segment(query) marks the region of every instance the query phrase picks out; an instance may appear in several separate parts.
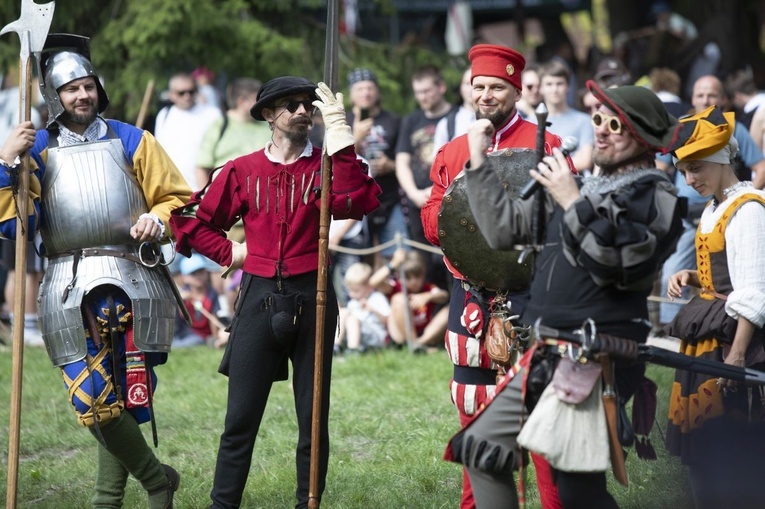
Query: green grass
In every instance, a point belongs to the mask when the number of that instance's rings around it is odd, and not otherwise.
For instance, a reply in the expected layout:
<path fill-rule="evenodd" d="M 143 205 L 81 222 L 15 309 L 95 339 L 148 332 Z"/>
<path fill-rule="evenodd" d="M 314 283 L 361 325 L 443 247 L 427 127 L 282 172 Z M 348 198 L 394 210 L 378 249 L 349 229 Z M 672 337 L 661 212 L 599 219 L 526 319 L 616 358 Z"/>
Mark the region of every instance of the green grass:
<path fill-rule="evenodd" d="M 354 357 L 334 362 L 330 432 L 332 443 L 329 474 L 322 507 L 337 509 L 416 509 L 457 508 L 461 486 L 461 468 L 441 460 L 446 442 L 457 429 L 457 416 L 447 392 L 452 367 L 443 353 L 412 357 L 407 351 L 387 351 L 381 354 Z M 18 508 L 81 509 L 88 506 L 94 479 L 95 444 L 90 434 L 77 425 L 72 411 L 68 406 L 59 371 L 51 366 L 43 349 L 26 348 L 25 356 L 18 494 Z M 180 471 L 183 477 L 175 506 L 180 509 L 200 509 L 208 506 L 219 436 L 225 412 L 226 379 L 216 373 L 221 351 L 200 348 L 174 351 L 168 364 L 157 369 L 160 377 L 156 406 L 160 445 L 157 455 Z M 294 450 L 297 436 L 293 401 L 288 383 L 275 383 L 256 445 L 249 481 L 242 507 L 270 509 L 294 507 L 295 500 Z M 631 484 L 627 489 L 610 480 L 610 488 L 623 508 L 662 508 L 683 509 L 689 506 L 684 468 L 666 455 L 656 426 L 651 437 L 660 459 L 655 462 L 638 461 L 632 451 L 627 461 Z M 11 352 L 6 348 L 0 350 L 0 490 L 4 500 L 6 487 Z M 664 427 L 671 371 L 654 366 L 649 373 L 660 387 L 658 421 Z M 125 508 L 145 508 L 145 495 L 137 482 L 130 480 Z M 529 508 L 540 507 L 532 474 L 529 479 Z"/>

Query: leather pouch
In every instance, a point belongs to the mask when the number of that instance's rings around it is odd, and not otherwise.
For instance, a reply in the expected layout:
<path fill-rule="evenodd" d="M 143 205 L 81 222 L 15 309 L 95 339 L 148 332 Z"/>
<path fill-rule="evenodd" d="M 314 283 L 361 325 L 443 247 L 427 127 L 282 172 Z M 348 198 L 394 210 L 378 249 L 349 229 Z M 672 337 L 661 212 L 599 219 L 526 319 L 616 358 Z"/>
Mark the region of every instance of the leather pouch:
<path fill-rule="evenodd" d="M 285 344 L 289 344 L 296 339 L 299 328 L 299 318 L 302 313 L 302 296 L 298 293 L 294 293 L 286 295 L 277 293 L 267 293 L 264 300 L 263 307 L 268 310 L 270 320 L 269 322 L 271 331 L 275 339 L 281 343 Z"/>
<path fill-rule="evenodd" d="M 555 370 L 552 381 L 555 392 L 560 401 L 572 404 L 578 404 L 582 402 L 590 395 L 602 373 L 602 368 L 600 363 L 596 362 L 589 362 L 582 363 L 573 361 L 569 357 L 562 357 Z"/>
<path fill-rule="evenodd" d="M 509 363 L 511 356 L 509 342 L 509 338 L 507 337 L 504 323 L 507 317 L 506 313 L 492 313 L 490 317 L 485 343 L 485 347 L 490 358 L 496 363 L 500 365 L 505 365 Z"/>

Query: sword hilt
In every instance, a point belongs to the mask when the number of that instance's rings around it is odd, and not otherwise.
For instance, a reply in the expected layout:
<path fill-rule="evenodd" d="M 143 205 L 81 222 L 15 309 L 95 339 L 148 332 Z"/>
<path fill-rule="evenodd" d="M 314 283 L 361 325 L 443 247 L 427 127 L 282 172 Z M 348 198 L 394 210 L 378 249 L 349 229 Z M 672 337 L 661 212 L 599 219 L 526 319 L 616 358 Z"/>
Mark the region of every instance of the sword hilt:
<path fill-rule="evenodd" d="M 567 341 L 579 345 L 590 352 L 596 354 L 607 354 L 615 358 L 633 360 L 638 359 L 638 342 L 605 334 L 597 333 L 592 321 L 586 321 L 581 328 L 573 331 L 564 331 L 541 325 L 539 318 L 533 328 L 536 339 L 546 338 Z"/>

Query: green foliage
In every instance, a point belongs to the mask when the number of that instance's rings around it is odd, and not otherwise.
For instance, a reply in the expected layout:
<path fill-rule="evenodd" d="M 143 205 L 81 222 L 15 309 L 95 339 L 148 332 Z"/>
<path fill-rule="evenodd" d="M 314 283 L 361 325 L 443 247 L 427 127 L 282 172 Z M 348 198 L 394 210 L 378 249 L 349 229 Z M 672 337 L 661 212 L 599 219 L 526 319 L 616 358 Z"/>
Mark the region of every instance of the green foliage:
<path fill-rule="evenodd" d="M 347 90 L 347 72 L 355 67 L 367 67 L 376 74 L 381 91 L 383 107 L 400 114 L 405 114 L 417 107 L 411 88 L 411 77 L 414 71 L 425 65 L 434 65 L 440 68 L 447 84 L 452 89 L 452 85 L 459 84 L 466 62 L 452 62 L 447 55 L 435 53 L 427 48 L 414 44 L 395 46 L 373 43 L 356 37 L 346 37 L 341 40 L 340 53 L 341 72 L 339 82 L 342 90 Z M 449 98 L 451 102 L 461 102 L 461 98 L 450 93 Z"/>
<path fill-rule="evenodd" d="M 111 103 L 106 115 L 132 122 L 138 113 L 148 82 L 153 79 L 155 96 L 164 89 L 171 74 L 205 66 L 215 73 L 231 79 L 241 76 L 252 76 L 264 81 L 280 75 L 301 75 L 315 81 L 322 80 L 326 27 L 325 0 L 138 0 L 79 0 L 75 2 L 58 0 L 50 32 L 77 33 L 91 37 L 92 60 L 105 84 Z M 366 66 L 374 70 L 380 81 L 385 107 L 399 113 L 406 113 L 416 106 L 412 98 L 410 79 L 412 71 L 423 64 L 435 64 L 441 66 L 449 84 L 459 83 L 463 63 L 455 66 L 445 57 L 412 42 L 396 46 L 374 43 L 351 36 L 343 36 L 340 41 L 339 91 L 347 91 L 347 71 L 355 67 Z M 0 39 L 0 63 L 6 70 L 18 65 L 18 37 L 10 34 Z M 0 0 L 0 21 L 18 19 L 21 0 Z M 375 0 L 376 16 L 386 16 L 392 13 L 391 1 Z M 155 113 L 156 102 L 152 102 L 149 114 Z"/>
<path fill-rule="evenodd" d="M 444 447 L 458 425 L 457 415 L 450 401 L 448 385 L 452 365 L 443 353 L 414 357 L 404 350 L 335 360 L 332 375 L 332 407 L 330 417 L 331 450 L 328 479 L 322 505 L 332 509 L 385 508 L 428 509 L 457 507 L 461 488 L 461 468 L 442 459 Z M 59 370 L 52 367 L 43 348 L 25 348 L 18 495 L 18 506 L 45 509 L 80 509 L 88 505 L 95 477 L 95 442 L 91 434 L 77 424 L 63 387 Z M 167 364 L 157 369 L 160 381 L 155 402 L 160 444 L 157 455 L 173 466 L 183 475 L 175 506 L 181 508 L 207 508 L 226 403 L 226 378 L 216 373 L 222 351 L 200 347 L 173 351 Z M 295 485 L 294 454 L 297 432 L 291 386 L 283 382 L 274 384 L 256 445 L 242 507 L 268 509 L 293 506 Z M 620 486 L 609 476 L 609 488 L 623 509 L 654 508 L 686 509 L 690 506 L 684 469 L 665 453 L 657 426 L 651 437 L 660 459 L 654 462 L 637 461 L 632 450 L 628 456 L 629 488 Z M 11 353 L 7 347 L 0 347 L 0 478 L 5 481 L 8 437 Z M 651 367 L 648 374 L 659 386 L 657 421 L 664 427 L 673 372 L 667 368 Z M 137 481 L 130 479 L 124 507 L 145 507 L 145 495 Z M 527 497 L 529 509 L 540 508 L 532 470 L 529 474 Z"/>
<path fill-rule="evenodd" d="M 126 4 L 119 17 L 109 22 L 93 41 L 94 58 L 105 77 L 114 76 L 107 88 L 115 103 L 121 104 L 129 116 L 138 110 L 145 86 L 149 79 L 155 79 L 158 91 L 164 89 L 170 75 L 179 71 L 190 71 L 203 64 L 215 73 L 225 72 L 232 77 L 248 75 L 266 79 L 281 73 L 283 69 L 304 66 L 304 44 L 299 39 L 279 34 L 262 21 L 251 16 L 244 1 L 210 2 L 206 0 L 180 0 L 172 2 L 161 0 L 145 0 Z"/>

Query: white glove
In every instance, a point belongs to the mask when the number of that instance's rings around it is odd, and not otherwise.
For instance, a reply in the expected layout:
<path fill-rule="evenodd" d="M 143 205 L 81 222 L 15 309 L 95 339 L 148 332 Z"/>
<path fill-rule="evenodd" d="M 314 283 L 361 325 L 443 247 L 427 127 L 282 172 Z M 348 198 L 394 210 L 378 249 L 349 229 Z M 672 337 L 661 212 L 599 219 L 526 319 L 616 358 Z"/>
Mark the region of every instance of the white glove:
<path fill-rule="evenodd" d="M 247 255 L 247 248 L 246 243 L 239 243 L 232 240 L 232 260 L 230 264 L 226 269 L 221 275 L 222 279 L 226 277 L 232 272 L 242 267 Z"/>
<path fill-rule="evenodd" d="M 339 92 L 334 95 L 328 86 L 324 82 L 319 82 L 316 92 L 319 99 L 312 103 L 321 111 L 325 126 L 324 143 L 327 154 L 331 156 L 343 149 L 354 144 L 354 139 L 351 129 L 346 122 L 345 111 L 343 101 L 343 94 Z"/>

